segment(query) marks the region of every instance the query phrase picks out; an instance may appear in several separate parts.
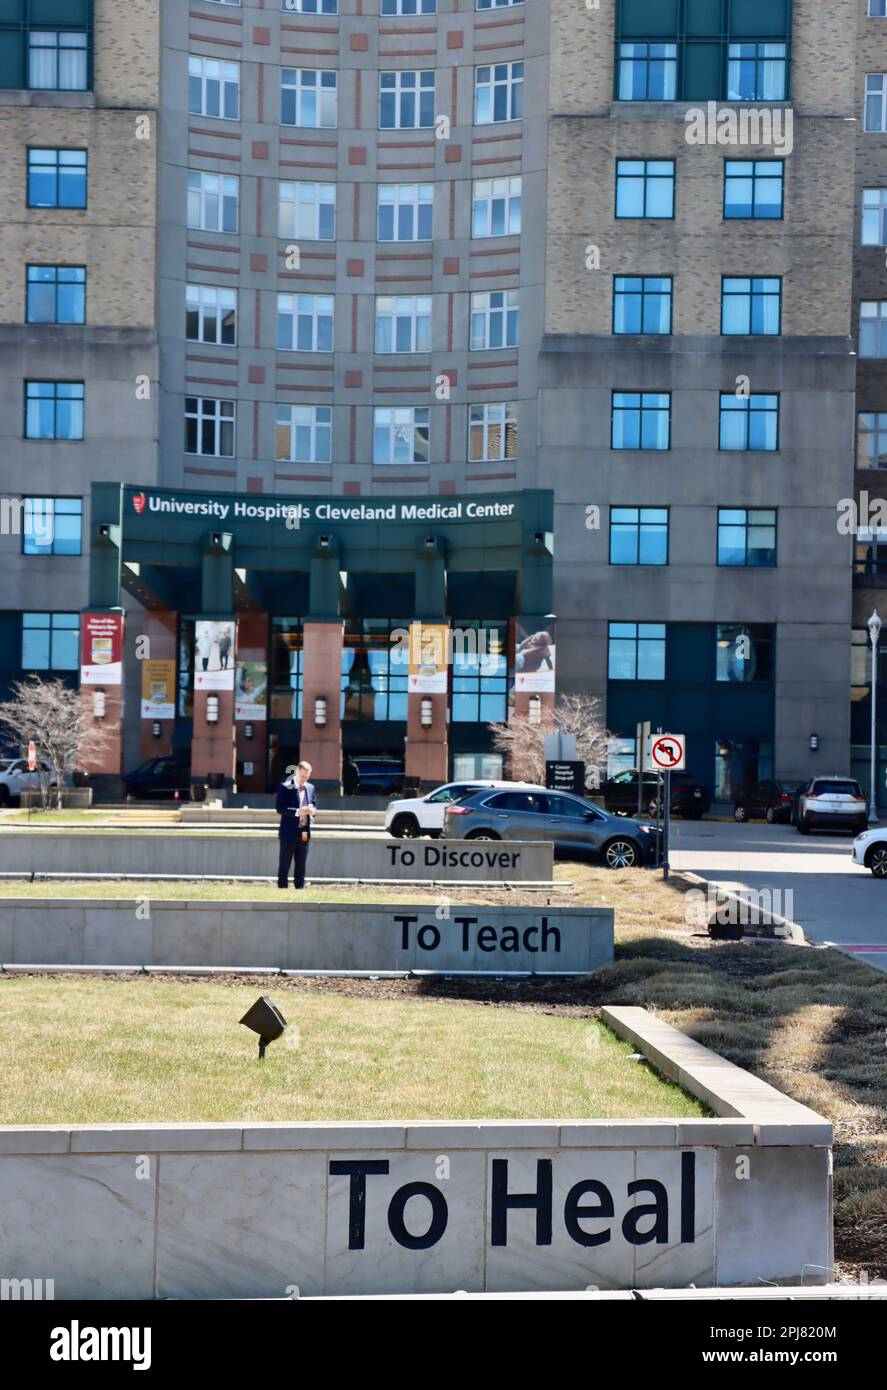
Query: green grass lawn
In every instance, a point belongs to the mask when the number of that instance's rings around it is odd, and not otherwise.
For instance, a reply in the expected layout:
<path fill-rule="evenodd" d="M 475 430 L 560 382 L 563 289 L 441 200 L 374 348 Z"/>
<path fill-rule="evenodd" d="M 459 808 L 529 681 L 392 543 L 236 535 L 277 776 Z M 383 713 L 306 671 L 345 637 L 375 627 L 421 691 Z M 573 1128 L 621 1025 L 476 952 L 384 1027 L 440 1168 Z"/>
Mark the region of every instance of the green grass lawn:
<path fill-rule="evenodd" d="M 256 1037 L 237 1022 L 256 997 L 257 987 L 157 980 L 25 977 L 0 980 L 0 1124 L 189 1121 L 635 1117 L 692 1117 L 706 1113 L 699 1103 L 630 1058 L 631 1049 L 596 1021 L 427 1000 L 351 997 L 341 994 L 286 994 L 266 986 L 291 1025 L 259 1064 Z"/>

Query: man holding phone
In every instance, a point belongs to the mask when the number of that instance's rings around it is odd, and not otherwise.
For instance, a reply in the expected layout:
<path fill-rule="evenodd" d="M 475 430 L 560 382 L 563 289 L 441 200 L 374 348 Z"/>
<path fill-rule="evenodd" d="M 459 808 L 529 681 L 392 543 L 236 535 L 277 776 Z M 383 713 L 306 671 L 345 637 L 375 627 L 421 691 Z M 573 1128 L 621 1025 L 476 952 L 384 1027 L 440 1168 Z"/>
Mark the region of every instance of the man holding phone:
<path fill-rule="evenodd" d="M 283 890 L 287 887 L 290 864 L 294 861 L 294 887 L 301 890 L 305 884 L 305 872 L 310 841 L 312 820 L 317 810 L 315 788 L 309 780 L 311 765 L 306 762 L 300 762 L 292 775 L 288 776 L 277 790 L 276 811 L 280 817 L 279 834 L 279 861 L 277 886 Z"/>

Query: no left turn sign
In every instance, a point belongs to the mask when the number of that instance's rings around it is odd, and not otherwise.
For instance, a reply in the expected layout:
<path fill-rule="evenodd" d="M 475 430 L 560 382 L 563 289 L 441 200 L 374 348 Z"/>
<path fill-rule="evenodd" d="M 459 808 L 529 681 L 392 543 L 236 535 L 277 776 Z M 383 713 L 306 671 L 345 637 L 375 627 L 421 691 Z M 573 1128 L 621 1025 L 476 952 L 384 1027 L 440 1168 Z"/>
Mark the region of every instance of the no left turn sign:
<path fill-rule="evenodd" d="M 653 738 L 651 748 L 651 760 L 654 767 L 663 771 L 676 771 L 684 769 L 686 757 L 686 735 L 660 734 Z"/>

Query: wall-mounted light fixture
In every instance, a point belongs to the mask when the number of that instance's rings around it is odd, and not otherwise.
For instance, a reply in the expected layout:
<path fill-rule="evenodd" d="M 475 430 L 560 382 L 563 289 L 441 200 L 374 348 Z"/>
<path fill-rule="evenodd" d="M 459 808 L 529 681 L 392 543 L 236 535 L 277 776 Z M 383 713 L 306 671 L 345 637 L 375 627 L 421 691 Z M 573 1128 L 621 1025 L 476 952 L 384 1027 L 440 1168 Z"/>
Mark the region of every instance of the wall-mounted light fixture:
<path fill-rule="evenodd" d="M 219 720 L 219 699 L 217 695 L 208 695 L 206 703 L 206 722 L 209 724 L 216 724 Z"/>
<path fill-rule="evenodd" d="M 314 713 L 314 722 L 316 727 L 325 727 L 327 720 L 327 704 L 326 697 L 320 696 L 315 698 Z"/>
<path fill-rule="evenodd" d="M 424 543 L 426 550 L 433 550 L 435 547 L 435 537 L 432 535 L 427 535 L 425 539 Z"/>
<path fill-rule="evenodd" d="M 430 697 L 423 697 L 421 701 L 420 710 L 420 718 L 421 726 L 427 728 L 431 726 L 433 721 L 433 704 Z"/>
<path fill-rule="evenodd" d="M 154 721 L 152 727 L 152 733 L 154 737 L 160 737 L 162 732 L 161 725 L 160 721 Z"/>
<path fill-rule="evenodd" d="M 106 712 L 106 694 L 104 690 L 98 689 L 93 692 L 93 714 L 96 720 L 104 719 Z"/>
<path fill-rule="evenodd" d="M 254 726 L 251 722 L 244 725 L 244 735 L 247 740 L 252 739 L 254 735 Z"/>
<path fill-rule="evenodd" d="M 534 695 L 530 697 L 528 704 L 528 717 L 531 724 L 537 725 L 541 723 L 542 715 L 542 703 L 539 695 Z"/>
<path fill-rule="evenodd" d="M 111 533 L 111 528 L 109 524 L 101 523 L 98 529 L 100 538 L 109 538 Z"/>
<path fill-rule="evenodd" d="M 819 737 L 817 733 L 812 733 L 809 738 L 809 747 L 811 751 L 817 751 L 819 746 Z"/>
<path fill-rule="evenodd" d="M 325 550 L 329 549 L 331 541 L 331 537 L 325 534 L 319 536 L 319 545 L 321 549 Z"/>

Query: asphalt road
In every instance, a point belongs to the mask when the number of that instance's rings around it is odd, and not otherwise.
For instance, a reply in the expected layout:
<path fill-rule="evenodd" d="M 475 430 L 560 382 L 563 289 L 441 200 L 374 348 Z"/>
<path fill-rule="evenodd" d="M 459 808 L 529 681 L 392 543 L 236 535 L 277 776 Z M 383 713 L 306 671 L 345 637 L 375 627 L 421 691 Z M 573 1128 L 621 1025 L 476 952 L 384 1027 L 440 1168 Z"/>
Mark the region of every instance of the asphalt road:
<path fill-rule="evenodd" d="M 675 821 L 672 825 L 670 862 L 674 868 L 687 869 L 727 887 L 771 892 L 771 908 L 799 924 L 812 942 L 833 944 L 873 966 L 887 971 L 887 880 L 876 880 L 868 870 L 854 865 L 850 858 L 851 836 L 821 832 L 802 837 L 793 826 L 781 825 Z"/>

